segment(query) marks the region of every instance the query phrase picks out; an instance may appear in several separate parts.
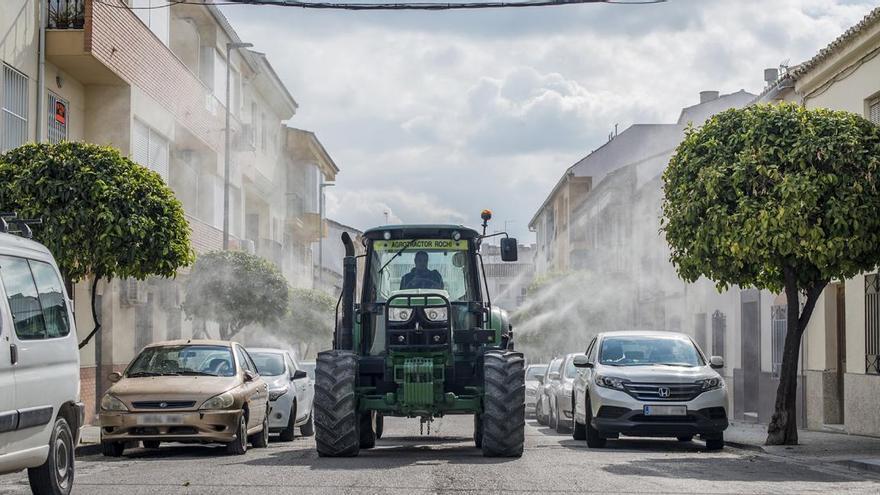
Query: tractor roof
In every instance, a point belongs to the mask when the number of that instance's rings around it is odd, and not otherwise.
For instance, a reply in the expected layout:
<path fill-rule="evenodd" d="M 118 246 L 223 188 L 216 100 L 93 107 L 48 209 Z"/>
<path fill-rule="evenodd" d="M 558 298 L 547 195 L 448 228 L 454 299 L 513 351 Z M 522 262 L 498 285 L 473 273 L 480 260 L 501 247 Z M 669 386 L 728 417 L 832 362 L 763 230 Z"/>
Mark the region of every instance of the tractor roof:
<path fill-rule="evenodd" d="M 461 239 L 476 239 L 480 234 L 475 230 L 462 225 L 446 224 L 405 224 L 403 225 L 391 225 L 381 226 L 369 229 L 364 232 L 365 237 L 371 239 L 383 239 L 384 232 L 390 232 L 393 239 L 410 238 L 414 237 L 429 238 L 444 238 L 451 237 L 452 231 L 458 231 L 461 235 Z"/>

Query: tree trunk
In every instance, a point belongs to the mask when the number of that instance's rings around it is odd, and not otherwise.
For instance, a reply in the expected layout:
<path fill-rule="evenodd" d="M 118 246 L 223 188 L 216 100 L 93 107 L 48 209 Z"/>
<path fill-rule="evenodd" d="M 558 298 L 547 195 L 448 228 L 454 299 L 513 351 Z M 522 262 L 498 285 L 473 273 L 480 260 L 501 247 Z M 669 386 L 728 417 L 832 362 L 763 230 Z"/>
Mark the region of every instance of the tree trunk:
<path fill-rule="evenodd" d="M 797 370 L 801 339 L 816 303 L 828 281 L 818 282 L 806 291 L 807 298 L 803 311 L 800 311 L 799 291 L 795 271 L 791 268 L 784 268 L 786 282 L 785 287 L 787 306 L 786 334 L 780 373 L 780 380 L 775 403 L 775 408 L 768 428 L 767 445 L 798 445 L 797 418 Z"/>
<path fill-rule="evenodd" d="M 91 289 L 91 305 L 94 327 L 88 336 L 79 343 L 78 348 L 81 349 L 87 345 L 94 336 L 101 328 L 101 324 L 98 318 L 96 302 L 96 293 L 97 285 L 101 277 L 97 273 L 94 277 Z"/>

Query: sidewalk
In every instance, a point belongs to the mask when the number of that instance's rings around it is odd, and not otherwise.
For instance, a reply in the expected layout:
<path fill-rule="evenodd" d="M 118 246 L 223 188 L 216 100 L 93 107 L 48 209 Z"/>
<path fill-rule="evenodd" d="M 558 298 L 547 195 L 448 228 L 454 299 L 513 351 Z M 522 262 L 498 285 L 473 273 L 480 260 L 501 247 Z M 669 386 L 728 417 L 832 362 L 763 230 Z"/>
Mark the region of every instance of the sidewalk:
<path fill-rule="evenodd" d="M 798 430 L 799 446 L 764 446 L 766 438 L 766 425 L 754 424 L 746 424 L 733 422 L 725 432 L 725 443 L 731 447 L 762 452 L 773 455 L 806 461 L 838 464 L 849 468 L 880 473 L 880 438 L 845 434 L 841 433 L 804 430 Z"/>

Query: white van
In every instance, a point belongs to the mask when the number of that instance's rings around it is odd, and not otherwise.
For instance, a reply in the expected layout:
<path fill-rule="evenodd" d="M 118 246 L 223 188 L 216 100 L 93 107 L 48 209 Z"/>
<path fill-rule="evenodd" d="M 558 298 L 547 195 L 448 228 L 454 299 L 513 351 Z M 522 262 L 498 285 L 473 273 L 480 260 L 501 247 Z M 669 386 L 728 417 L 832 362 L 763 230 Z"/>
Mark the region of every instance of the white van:
<path fill-rule="evenodd" d="M 66 495 L 71 491 L 74 477 L 74 452 L 83 420 L 83 408 L 79 400 L 80 385 L 78 344 L 71 305 L 55 261 L 45 246 L 20 236 L 0 232 L 0 352 L 0 475 L 27 469 L 33 494 Z M 0 231 L 6 230 L 6 221 L 0 218 Z M 30 231 L 24 225 L 21 230 Z"/>

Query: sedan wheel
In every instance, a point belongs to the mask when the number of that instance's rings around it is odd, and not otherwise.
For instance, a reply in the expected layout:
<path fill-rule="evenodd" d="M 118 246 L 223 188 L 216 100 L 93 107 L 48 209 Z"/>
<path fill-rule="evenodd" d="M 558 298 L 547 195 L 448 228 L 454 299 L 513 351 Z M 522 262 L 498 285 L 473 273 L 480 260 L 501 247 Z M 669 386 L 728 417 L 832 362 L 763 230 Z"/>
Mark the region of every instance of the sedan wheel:
<path fill-rule="evenodd" d="M 589 400 L 587 400 L 586 405 L 585 420 L 586 418 L 586 438 L 588 447 L 593 448 L 604 448 L 608 440 L 601 436 L 598 430 L 593 427 L 592 422 L 592 408 Z"/>
<path fill-rule="evenodd" d="M 246 453 L 247 449 L 247 420 L 245 412 L 243 410 L 240 416 L 236 438 L 226 445 L 227 454 L 236 455 L 242 455 Z"/>

